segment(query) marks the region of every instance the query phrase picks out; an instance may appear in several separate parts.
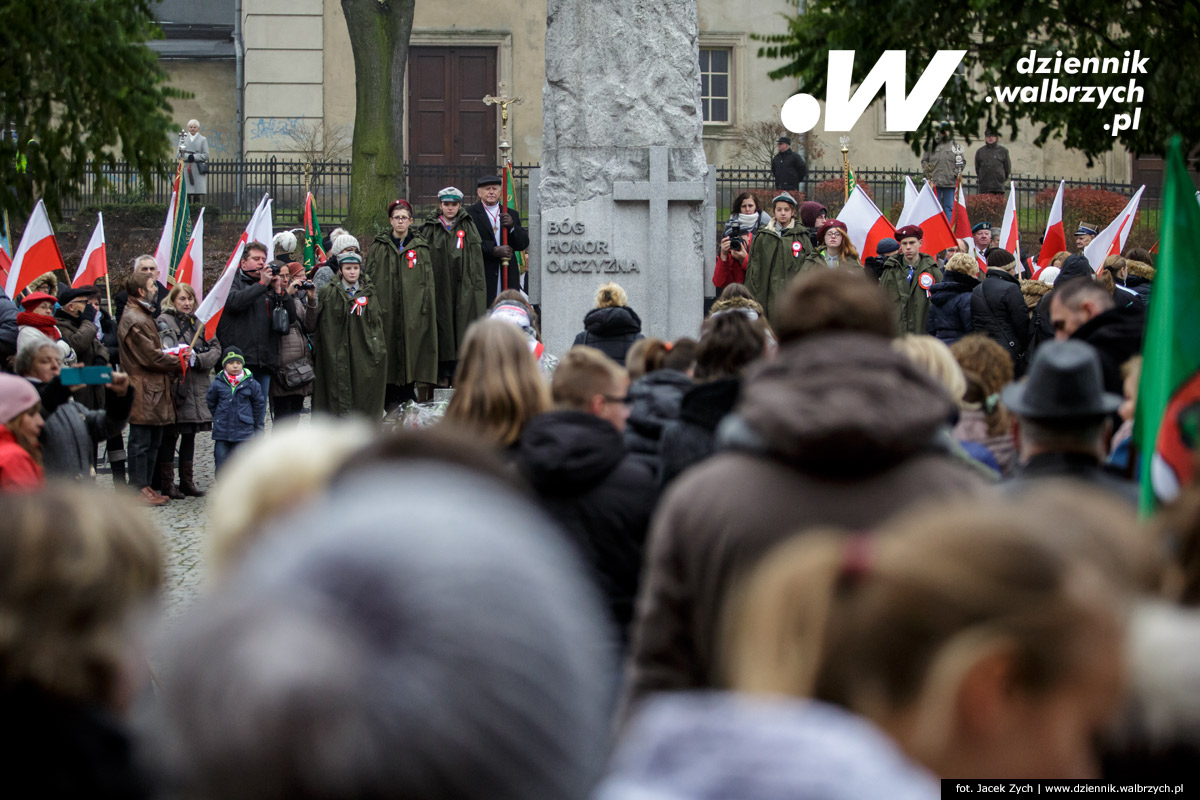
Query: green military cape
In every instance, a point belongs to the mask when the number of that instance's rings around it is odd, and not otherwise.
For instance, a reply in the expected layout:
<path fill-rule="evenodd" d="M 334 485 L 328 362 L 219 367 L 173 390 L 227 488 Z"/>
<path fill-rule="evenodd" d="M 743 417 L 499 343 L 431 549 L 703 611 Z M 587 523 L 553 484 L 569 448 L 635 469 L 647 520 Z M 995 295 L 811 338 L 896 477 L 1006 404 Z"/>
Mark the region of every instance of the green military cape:
<path fill-rule="evenodd" d="M 456 361 L 468 326 L 486 312 L 485 277 L 480 235 L 473 221 L 465 209 L 461 208 L 449 231 L 441 223 L 436 213 L 425 222 L 420 231 L 422 237 L 427 243 L 434 267 L 438 357 L 439 361 Z M 457 247 L 459 230 L 463 232 L 462 248 Z"/>
<path fill-rule="evenodd" d="M 765 310 L 768 320 L 773 320 L 775 303 L 781 298 L 789 281 L 797 275 L 823 266 L 823 261 L 819 263 L 812 261 L 809 257 L 814 251 L 807 230 L 801 225 L 795 223 L 781 233 L 771 225 L 758 229 L 752 241 L 746 275 L 746 287 Z M 798 253 L 792 247 L 797 242 L 802 246 Z"/>
<path fill-rule="evenodd" d="M 880 285 L 891 302 L 894 311 L 898 333 L 902 335 L 906 333 L 925 334 L 930 302 L 929 292 L 919 286 L 920 275 L 924 272 L 930 273 L 934 283 L 943 281 L 943 273 L 931 256 L 921 253 L 915 266 L 912 283 L 908 283 L 908 266 L 900 253 L 887 258 L 880 278 Z"/>
<path fill-rule="evenodd" d="M 417 382 L 436 383 L 438 362 L 437 329 L 433 260 L 425 240 L 413 231 L 409 243 L 399 250 L 389 233 L 377 235 L 370 245 L 364 266 L 364 273 L 370 277 L 383 308 L 384 336 L 388 351 L 387 383 L 401 385 Z"/>
<path fill-rule="evenodd" d="M 352 313 L 355 302 L 343 288 L 340 276 L 336 276 L 318 292 L 318 316 L 314 346 L 315 370 L 313 409 L 341 416 L 358 413 L 374 421 L 383 416 L 387 366 L 387 348 L 383 327 L 384 307 L 368 275 L 361 274 L 359 281 L 360 292 L 355 297 L 366 296 L 367 304 L 361 315 Z"/>

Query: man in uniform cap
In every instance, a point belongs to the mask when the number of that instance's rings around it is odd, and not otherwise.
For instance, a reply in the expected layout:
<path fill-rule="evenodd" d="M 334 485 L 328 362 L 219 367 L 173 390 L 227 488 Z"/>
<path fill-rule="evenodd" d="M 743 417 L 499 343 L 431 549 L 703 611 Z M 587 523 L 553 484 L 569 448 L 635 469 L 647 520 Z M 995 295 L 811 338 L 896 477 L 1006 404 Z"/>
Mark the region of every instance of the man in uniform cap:
<path fill-rule="evenodd" d="M 799 192 L 802 182 L 807 178 L 807 168 L 804 159 L 797 153 L 790 149 L 791 141 L 788 136 L 780 136 L 777 140 L 778 153 L 772 158 L 771 169 L 775 182 L 775 188 Z"/>
<path fill-rule="evenodd" d="M 991 247 L 993 234 L 991 223 L 984 221 L 975 224 L 972 228 L 972 232 L 975 246 L 977 251 L 982 255 L 986 257 L 986 251 Z"/>
<path fill-rule="evenodd" d="M 1079 224 L 1075 233 L 1075 240 L 1077 251 L 1081 253 L 1094 238 L 1098 233 L 1097 228 L 1091 224 L 1081 221 Z"/>
<path fill-rule="evenodd" d="M 506 288 L 521 289 L 521 277 L 514 255 L 516 251 L 526 250 L 529 245 L 528 232 L 522 227 L 518 211 L 514 208 L 504 208 L 499 202 L 502 189 L 502 177 L 493 175 L 483 177 L 477 182 L 479 201 L 468 207 L 467 212 L 476 226 L 480 235 L 485 276 L 486 304 L 489 308 L 498 293 Z M 501 259 L 509 259 L 506 282 L 501 274 Z M 501 229 L 507 230 L 507 244 L 502 244 Z"/>

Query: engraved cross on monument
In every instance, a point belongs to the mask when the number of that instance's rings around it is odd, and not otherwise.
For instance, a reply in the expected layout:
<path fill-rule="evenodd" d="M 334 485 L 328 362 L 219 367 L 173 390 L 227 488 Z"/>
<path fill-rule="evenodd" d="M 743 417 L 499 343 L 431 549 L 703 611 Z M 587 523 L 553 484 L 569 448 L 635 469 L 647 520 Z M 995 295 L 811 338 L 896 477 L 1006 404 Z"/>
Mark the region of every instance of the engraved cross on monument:
<path fill-rule="evenodd" d="M 664 146 L 651 146 L 649 150 L 649 181 L 613 181 L 613 201 L 649 201 L 649 225 L 652 230 L 657 230 L 659 225 L 667 226 L 669 202 L 704 202 L 707 190 L 705 182 L 670 182 L 668 175 L 668 148 Z M 650 237 L 647 256 L 654 264 L 667 264 L 669 250 L 666 237 L 655 235 Z"/>

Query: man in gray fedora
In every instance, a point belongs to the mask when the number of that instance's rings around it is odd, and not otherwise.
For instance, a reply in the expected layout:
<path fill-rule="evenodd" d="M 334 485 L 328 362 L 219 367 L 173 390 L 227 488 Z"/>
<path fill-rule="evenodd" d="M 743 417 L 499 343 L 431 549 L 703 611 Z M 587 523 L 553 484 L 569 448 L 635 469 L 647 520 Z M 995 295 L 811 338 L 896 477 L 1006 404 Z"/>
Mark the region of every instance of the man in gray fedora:
<path fill-rule="evenodd" d="M 1007 386 L 1000 397 L 1018 421 L 1019 466 L 1010 482 L 1015 489 L 1051 478 L 1068 478 L 1091 484 L 1136 504 L 1137 486 L 1103 469 L 1102 461 L 1111 429 L 1110 417 L 1122 403 L 1122 397 L 1105 391 L 1099 357 L 1091 346 L 1079 340 L 1047 342 L 1037 350 L 1026 380 Z"/>

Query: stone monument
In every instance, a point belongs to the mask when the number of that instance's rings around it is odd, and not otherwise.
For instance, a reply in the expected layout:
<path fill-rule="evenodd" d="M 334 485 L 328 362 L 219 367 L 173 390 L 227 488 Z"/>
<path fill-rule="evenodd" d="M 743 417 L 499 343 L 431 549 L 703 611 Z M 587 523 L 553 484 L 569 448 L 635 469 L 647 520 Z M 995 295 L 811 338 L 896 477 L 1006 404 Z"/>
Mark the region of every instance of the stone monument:
<path fill-rule="evenodd" d="M 702 143 L 696 0 L 646 0 L 633 5 L 615 0 L 548 0 L 542 167 L 531 179 L 530 229 L 537 258 L 529 287 L 534 300 L 541 303 L 543 336 L 549 351 L 560 354 L 570 347 L 601 283 L 614 280 L 627 290 L 630 308 L 642 318 L 644 335 L 665 338 L 699 335 L 706 283 L 715 259 L 715 171 L 706 165 Z"/>

